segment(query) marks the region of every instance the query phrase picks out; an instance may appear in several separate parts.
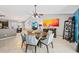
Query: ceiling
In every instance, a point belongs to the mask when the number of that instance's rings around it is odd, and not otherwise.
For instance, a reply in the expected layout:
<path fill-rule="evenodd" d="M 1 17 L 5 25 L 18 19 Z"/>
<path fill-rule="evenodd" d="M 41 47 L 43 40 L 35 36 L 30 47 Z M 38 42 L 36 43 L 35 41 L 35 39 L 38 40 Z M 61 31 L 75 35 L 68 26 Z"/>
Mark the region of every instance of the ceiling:
<path fill-rule="evenodd" d="M 32 5 L 0 5 L 0 15 L 5 15 L 6 20 L 7 19 L 20 21 L 24 21 L 25 20 L 33 14 L 34 10 L 34 6 Z M 38 13 L 49 14 L 73 14 L 79 7 L 79 5 L 38 5 L 37 7 L 37 11 Z"/>

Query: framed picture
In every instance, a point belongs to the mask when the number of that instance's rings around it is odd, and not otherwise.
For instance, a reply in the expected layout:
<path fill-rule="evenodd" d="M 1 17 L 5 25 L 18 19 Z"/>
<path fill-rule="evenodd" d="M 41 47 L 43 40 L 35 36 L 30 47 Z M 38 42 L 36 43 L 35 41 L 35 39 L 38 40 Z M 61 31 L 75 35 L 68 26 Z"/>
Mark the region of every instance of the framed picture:
<path fill-rule="evenodd" d="M 7 29 L 8 27 L 8 21 L 0 21 L 0 29 Z"/>

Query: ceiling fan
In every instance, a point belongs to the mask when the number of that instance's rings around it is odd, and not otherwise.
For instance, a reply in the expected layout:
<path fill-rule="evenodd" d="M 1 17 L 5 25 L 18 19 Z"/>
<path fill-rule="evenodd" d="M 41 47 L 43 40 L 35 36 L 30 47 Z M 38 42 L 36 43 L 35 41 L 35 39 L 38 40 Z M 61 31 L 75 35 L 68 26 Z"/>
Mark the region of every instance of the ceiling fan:
<path fill-rule="evenodd" d="M 41 18 L 39 17 L 45 15 L 43 14 L 38 14 L 37 12 L 37 8 L 36 10 L 37 5 L 34 5 L 35 9 L 34 13 L 33 14 L 34 17 L 37 18 Z"/>
<path fill-rule="evenodd" d="M 23 22 L 29 21 L 27 20 L 32 17 L 35 18 L 42 18 L 40 17 L 44 15 L 45 14 L 37 13 L 37 5 L 34 5 L 34 13 L 24 21 Z"/>

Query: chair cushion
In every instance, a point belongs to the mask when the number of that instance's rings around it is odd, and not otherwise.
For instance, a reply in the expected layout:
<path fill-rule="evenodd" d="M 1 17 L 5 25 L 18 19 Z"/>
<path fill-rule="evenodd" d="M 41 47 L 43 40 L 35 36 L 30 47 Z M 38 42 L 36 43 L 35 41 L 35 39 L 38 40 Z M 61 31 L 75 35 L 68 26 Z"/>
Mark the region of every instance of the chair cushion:
<path fill-rule="evenodd" d="M 52 34 L 48 35 L 48 36 L 45 40 L 41 40 L 41 42 L 47 45 L 49 45 L 53 40 L 53 35 L 55 34 Z"/>
<path fill-rule="evenodd" d="M 33 45 L 37 45 L 38 41 L 35 37 L 36 36 L 29 35 L 28 39 L 26 41 L 27 44 Z"/>

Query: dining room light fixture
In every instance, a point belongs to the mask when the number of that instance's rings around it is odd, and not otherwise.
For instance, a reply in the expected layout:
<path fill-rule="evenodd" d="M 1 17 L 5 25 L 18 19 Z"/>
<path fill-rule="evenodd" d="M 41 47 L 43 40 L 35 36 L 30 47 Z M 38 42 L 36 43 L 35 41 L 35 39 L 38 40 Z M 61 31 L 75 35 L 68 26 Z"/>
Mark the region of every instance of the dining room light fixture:
<path fill-rule="evenodd" d="M 34 7 L 35 9 L 32 17 L 35 18 L 39 18 L 45 14 L 41 14 L 37 13 L 37 5 L 34 5 Z"/>

